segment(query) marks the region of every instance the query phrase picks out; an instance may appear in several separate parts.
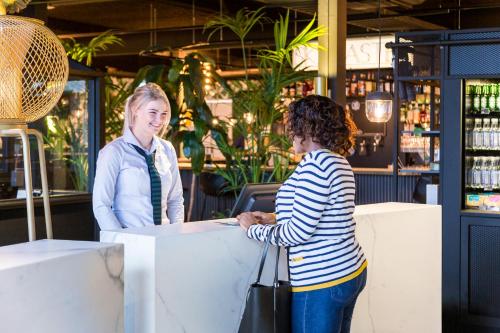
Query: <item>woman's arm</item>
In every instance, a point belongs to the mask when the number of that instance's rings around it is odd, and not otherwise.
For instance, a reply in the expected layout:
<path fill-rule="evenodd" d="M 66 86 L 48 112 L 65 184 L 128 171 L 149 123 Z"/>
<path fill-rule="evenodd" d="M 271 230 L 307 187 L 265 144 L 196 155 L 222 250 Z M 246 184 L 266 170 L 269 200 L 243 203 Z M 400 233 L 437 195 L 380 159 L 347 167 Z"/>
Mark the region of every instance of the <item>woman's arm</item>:
<path fill-rule="evenodd" d="M 96 171 L 96 176 L 94 181 L 93 194 L 93 211 L 101 230 L 110 230 L 123 228 L 113 212 L 112 207 L 116 189 L 117 178 L 120 170 L 120 164 L 121 158 L 119 153 L 114 146 L 109 146 L 101 150 L 98 157 Z"/>
<path fill-rule="evenodd" d="M 169 159 L 171 164 L 172 184 L 167 199 L 167 214 L 169 218 L 171 224 L 176 223 L 184 223 L 184 204 L 183 189 L 177 159 L 176 153 L 172 145 L 169 143 Z"/>
<path fill-rule="evenodd" d="M 292 217 L 283 222 L 278 213 L 277 220 L 278 226 L 264 225 L 253 225 L 249 227 L 247 233 L 248 237 L 261 241 L 265 241 L 269 232 L 273 232 L 271 240 L 272 244 L 276 245 L 276 236 L 279 232 L 279 245 L 286 246 L 291 246 L 301 244 L 307 242 L 314 232 L 319 221 L 328 202 L 330 189 L 330 185 L 325 174 L 319 167 L 318 162 L 311 160 L 298 170 L 291 176 L 295 181 L 296 185 L 294 198 L 292 208 Z"/>

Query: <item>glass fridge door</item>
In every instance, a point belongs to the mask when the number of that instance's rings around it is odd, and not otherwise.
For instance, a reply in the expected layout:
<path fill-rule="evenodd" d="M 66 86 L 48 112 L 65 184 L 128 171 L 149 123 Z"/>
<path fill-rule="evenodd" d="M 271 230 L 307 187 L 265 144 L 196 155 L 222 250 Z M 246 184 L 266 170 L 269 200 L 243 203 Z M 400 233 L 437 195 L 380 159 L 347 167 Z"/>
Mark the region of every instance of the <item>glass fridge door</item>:
<path fill-rule="evenodd" d="M 488 211 L 500 211 L 500 129 L 499 125 L 500 119 L 500 79 L 486 79 L 482 80 L 465 80 L 465 90 L 463 128 L 464 174 L 463 173 L 464 195 L 464 208 Z"/>

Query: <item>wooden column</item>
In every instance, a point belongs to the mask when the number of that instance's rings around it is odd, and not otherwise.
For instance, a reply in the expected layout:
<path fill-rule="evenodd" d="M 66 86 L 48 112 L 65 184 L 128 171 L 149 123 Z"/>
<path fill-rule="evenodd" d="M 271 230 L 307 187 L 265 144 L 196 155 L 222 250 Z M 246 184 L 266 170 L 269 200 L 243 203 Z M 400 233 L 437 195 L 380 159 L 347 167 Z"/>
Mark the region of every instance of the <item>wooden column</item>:
<path fill-rule="evenodd" d="M 319 44 L 327 49 L 319 52 L 318 74 L 326 78 L 327 82 L 327 94 L 337 102 L 342 105 L 346 105 L 345 86 L 346 48 L 347 26 L 347 0 L 318 0 L 318 23 L 328 28 L 327 34 L 319 38 Z"/>

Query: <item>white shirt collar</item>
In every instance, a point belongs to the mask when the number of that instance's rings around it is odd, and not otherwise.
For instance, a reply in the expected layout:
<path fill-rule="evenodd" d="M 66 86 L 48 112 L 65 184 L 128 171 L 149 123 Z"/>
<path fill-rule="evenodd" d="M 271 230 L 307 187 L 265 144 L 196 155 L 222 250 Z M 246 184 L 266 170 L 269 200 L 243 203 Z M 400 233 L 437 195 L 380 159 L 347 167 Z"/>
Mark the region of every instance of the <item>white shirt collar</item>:
<path fill-rule="evenodd" d="M 135 145 L 145 150 L 150 153 L 154 152 L 159 146 L 160 142 L 159 143 L 159 138 L 155 135 L 153 138 L 152 144 L 149 150 L 144 149 L 137 139 L 133 133 L 130 128 L 126 128 L 123 135 L 124 141 L 127 143 Z"/>

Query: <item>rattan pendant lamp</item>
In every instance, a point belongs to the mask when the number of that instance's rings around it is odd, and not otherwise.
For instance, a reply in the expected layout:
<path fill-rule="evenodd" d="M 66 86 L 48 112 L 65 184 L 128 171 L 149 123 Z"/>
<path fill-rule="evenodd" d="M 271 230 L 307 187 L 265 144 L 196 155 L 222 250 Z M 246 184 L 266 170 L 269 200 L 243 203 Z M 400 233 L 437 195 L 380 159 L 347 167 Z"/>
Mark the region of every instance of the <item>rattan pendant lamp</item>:
<path fill-rule="evenodd" d="M 24 171 L 29 241 L 36 240 L 31 170 L 29 136 L 34 136 L 37 142 L 39 157 L 47 238 L 52 238 L 52 228 L 47 177 L 42 134 L 34 129 L 28 129 L 27 124 L 44 116 L 54 107 L 61 96 L 68 78 L 68 62 L 65 50 L 54 33 L 44 26 L 43 22 L 33 19 L 5 14 L 23 9 L 29 1 L 23 0 L 0 0 L 0 136 L 9 137 L 21 137 L 22 141 L 24 165 Z"/>

